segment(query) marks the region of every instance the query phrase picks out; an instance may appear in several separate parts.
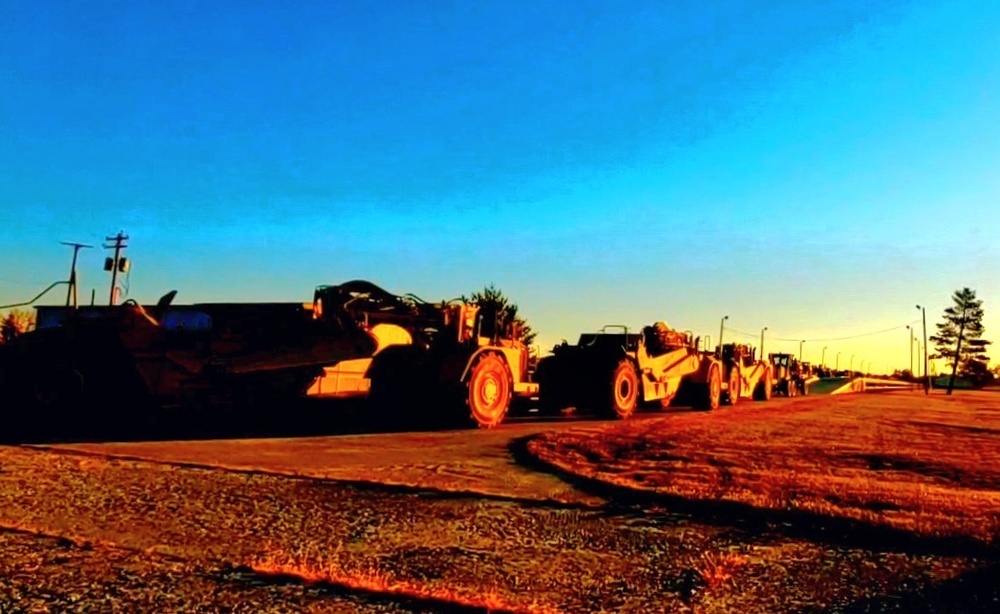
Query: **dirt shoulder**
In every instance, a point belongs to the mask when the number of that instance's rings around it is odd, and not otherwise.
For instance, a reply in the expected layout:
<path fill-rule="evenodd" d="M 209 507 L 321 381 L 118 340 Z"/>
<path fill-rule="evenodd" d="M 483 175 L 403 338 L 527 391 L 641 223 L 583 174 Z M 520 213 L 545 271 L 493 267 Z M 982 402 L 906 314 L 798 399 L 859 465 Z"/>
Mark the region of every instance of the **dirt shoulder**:
<path fill-rule="evenodd" d="M 748 403 L 710 413 L 691 413 L 652 421 L 610 424 L 600 429 L 541 434 L 527 445 L 530 452 L 547 466 L 603 484 L 685 501 L 741 505 L 756 509 L 790 511 L 904 531 L 925 538 L 972 542 L 993 551 L 1000 549 L 1000 395 L 987 392 L 961 392 L 953 396 L 895 393 L 805 398 L 782 406 Z"/>
<path fill-rule="evenodd" d="M 141 612 L 221 611 L 247 614 L 264 611 L 352 612 L 420 612 L 419 604 L 382 597 L 316 588 L 301 584 L 253 581 L 241 569 L 200 565 L 175 557 L 86 542 L 78 543 L 62 537 L 47 536 L 23 531 L 0 530 L 0 613 L 90 611 L 132 613 Z"/>

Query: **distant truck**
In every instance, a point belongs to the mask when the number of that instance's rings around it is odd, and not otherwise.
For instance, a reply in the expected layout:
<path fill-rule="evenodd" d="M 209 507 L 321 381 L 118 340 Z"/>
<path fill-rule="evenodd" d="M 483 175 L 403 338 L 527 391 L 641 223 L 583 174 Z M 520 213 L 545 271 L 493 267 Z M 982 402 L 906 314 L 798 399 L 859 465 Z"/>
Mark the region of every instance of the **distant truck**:
<path fill-rule="evenodd" d="M 773 388 L 775 393 L 789 397 L 808 394 L 806 383 L 810 376 L 809 369 L 792 354 L 782 353 L 771 353 L 769 357 L 773 371 Z"/>
<path fill-rule="evenodd" d="M 712 410 L 720 406 L 724 370 L 721 361 L 698 350 L 698 341 L 691 332 L 673 330 L 661 321 L 634 333 L 620 325 L 607 325 L 595 333 L 583 333 L 576 344 L 563 343 L 554 347 L 551 355 L 542 357 L 538 362 L 539 408 L 542 413 L 553 413 L 568 407 L 594 412 L 601 416 L 624 419 L 633 415 L 639 406 L 657 403 L 662 407 L 688 402 L 698 409 Z"/>

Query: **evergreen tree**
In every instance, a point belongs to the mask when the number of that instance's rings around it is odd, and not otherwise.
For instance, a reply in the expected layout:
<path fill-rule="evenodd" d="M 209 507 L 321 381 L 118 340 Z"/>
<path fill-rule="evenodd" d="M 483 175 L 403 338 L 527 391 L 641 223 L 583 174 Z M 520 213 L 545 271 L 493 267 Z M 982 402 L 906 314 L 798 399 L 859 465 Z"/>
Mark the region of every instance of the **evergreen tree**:
<path fill-rule="evenodd" d="M 935 354 L 930 358 L 946 360 L 952 371 L 948 386 L 947 393 L 951 395 L 957 374 L 967 378 L 975 385 L 982 385 L 984 374 L 989 373 L 988 364 L 989 358 L 986 354 L 986 348 L 991 342 L 981 339 L 984 329 L 982 321 L 984 313 L 981 300 L 976 298 L 976 292 L 968 288 L 963 288 L 954 292 L 952 298 L 954 304 L 944 310 L 943 321 L 937 324 L 938 333 L 929 339 L 935 344 Z"/>
<path fill-rule="evenodd" d="M 462 301 L 470 303 L 474 303 L 479 306 L 482 319 L 482 335 L 492 337 L 498 325 L 501 333 L 513 324 L 517 326 L 517 338 L 530 348 L 536 336 L 524 318 L 518 315 L 518 306 L 507 298 L 501 290 L 491 284 L 480 291 L 474 292 L 468 297 L 463 296 Z"/>

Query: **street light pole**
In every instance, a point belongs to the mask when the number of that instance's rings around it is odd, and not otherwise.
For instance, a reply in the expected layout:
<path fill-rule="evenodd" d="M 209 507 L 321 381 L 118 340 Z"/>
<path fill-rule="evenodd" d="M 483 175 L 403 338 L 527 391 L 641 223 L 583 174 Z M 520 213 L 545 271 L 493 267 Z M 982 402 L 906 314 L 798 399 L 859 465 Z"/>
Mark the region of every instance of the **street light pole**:
<path fill-rule="evenodd" d="M 853 365 L 854 355 L 851 355 L 850 360 L 849 373 L 852 378 L 853 376 Z"/>
<path fill-rule="evenodd" d="M 842 353 L 838 351 L 836 357 L 835 367 L 835 371 L 839 371 L 839 358 L 841 354 Z"/>
<path fill-rule="evenodd" d="M 722 348 L 724 328 L 724 322 L 728 319 L 729 315 L 725 315 L 722 319 L 720 323 L 720 333 L 718 347 L 718 356 L 721 360 L 722 356 Z"/>
<path fill-rule="evenodd" d="M 802 340 L 801 339 L 800 344 L 799 360 L 801 363 L 803 356 L 803 345 L 805 341 L 806 340 Z"/>
<path fill-rule="evenodd" d="M 760 359 L 763 360 L 764 356 L 764 334 L 768 329 L 768 327 L 764 327 L 761 331 L 760 354 Z"/>
<path fill-rule="evenodd" d="M 824 345 L 821 355 L 821 367 L 825 369 L 825 352 L 828 348 Z"/>
<path fill-rule="evenodd" d="M 922 312 L 923 330 L 923 343 L 924 347 L 923 350 L 924 354 L 923 354 L 925 385 L 925 395 L 929 395 L 930 383 L 928 364 L 929 361 L 928 356 L 926 322 L 926 309 L 920 305 L 916 305 L 916 308 Z"/>
<path fill-rule="evenodd" d="M 914 378 L 913 365 L 913 343 L 914 337 L 912 329 L 910 325 L 907 325 L 906 327 L 908 331 L 909 343 L 909 354 L 910 376 Z"/>

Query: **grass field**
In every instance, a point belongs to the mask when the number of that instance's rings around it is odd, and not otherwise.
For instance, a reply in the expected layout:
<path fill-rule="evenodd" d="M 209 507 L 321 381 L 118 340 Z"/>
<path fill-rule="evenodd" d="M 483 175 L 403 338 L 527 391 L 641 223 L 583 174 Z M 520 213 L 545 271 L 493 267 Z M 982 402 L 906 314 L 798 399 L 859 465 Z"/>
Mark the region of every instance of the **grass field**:
<path fill-rule="evenodd" d="M 694 501 L 742 504 L 757 509 L 794 511 L 905 531 L 919 537 L 946 539 L 995 551 L 1000 545 L 1000 395 L 994 392 L 961 392 L 953 395 L 892 392 L 880 394 L 835 396 L 802 400 L 778 407 L 750 402 L 709 414 L 690 413 L 665 421 L 614 424 L 598 432 L 544 433 L 529 444 L 530 451 L 551 467 L 612 485 Z"/>

